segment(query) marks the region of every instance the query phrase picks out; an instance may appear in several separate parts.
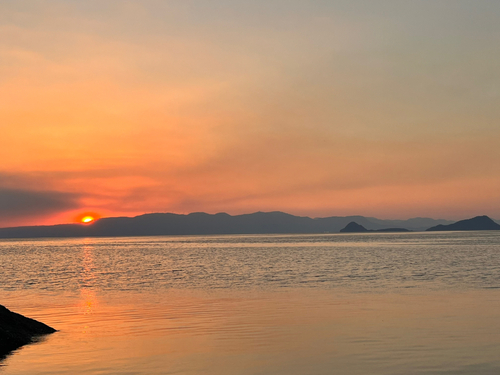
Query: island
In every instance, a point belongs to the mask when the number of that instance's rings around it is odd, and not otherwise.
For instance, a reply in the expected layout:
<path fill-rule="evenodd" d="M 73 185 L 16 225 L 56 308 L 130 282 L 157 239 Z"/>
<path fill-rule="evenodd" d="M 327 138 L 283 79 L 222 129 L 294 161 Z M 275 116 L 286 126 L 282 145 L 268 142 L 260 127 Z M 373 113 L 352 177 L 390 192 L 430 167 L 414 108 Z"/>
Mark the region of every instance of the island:
<path fill-rule="evenodd" d="M 2 359 L 14 350 L 33 342 L 38 336 L 49 334 L 56 332 L 54 328 L 50 327 L 43 323 L 16 313 L 12 312 L 4 306 L 0 305 L 0 359 Z"/>
<path fill-rule="evenodd" d="M 387 232 L 410 232 L 410 230 L 403 228 L 388 228 L 373 230 L 366 229 L 365 227 L 355 222 L 350 222 L 350 223 L 346 225 L 347 226 L 340 230 L 340 233 L 360 233 Z"/>
<path fill-rule="evenodd" d="M 487 216 L 479 216 L 469 219 L 459 221 L 452 224 L 446 225 L 441 224 L 427 229 L 427 231 L 473 231 L 496 230 L 500 230 L 500 225 Z"/>

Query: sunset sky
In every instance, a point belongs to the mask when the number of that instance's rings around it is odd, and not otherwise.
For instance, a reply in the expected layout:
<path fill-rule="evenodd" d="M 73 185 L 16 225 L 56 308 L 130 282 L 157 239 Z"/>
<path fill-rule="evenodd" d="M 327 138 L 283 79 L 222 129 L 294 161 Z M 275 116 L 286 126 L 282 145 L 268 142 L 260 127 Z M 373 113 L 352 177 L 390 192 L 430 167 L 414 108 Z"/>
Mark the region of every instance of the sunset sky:
<path fill-rule="evenodd" d="M 131 216 L 148 212 L 224 212 L 235 214 L 276 210 L 313 217 L 359 215 L 401 219 L 419 216 L 458 219 L 485 214 L 500 220 L 500 1 L 496 0 L 365 0 L 184 0 L 180 1 L 72 0 L 47 1 L 2 0 L 0 10 L 0 226 L 72 222 L 78 215 L 92 211 L 103 216 Z"/>

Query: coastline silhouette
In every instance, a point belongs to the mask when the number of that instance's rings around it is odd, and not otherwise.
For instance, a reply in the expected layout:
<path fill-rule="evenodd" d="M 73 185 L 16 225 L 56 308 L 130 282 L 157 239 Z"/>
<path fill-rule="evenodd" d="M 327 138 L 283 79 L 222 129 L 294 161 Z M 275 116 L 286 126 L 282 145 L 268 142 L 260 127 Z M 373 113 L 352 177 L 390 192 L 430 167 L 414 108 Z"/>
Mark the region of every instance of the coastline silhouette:
<path fill-rule="evenodd" d="M 22 227 L 0 228 L 0 238 L 77 237 L 115 237 L 138 236 L 176 235 L 212 235 L 235 234 L 310 234 L 349 232 L 353 233 L 366 231 L 389 232 L 452 230 L 499 230 L 500 226 L 485 215 L 453 223 L 449 221 L 424 218 L 418 218 L 406 220 L 384 220 L 359 216 L 315 218 L 296 216 L 281 212 L 257 212 L 255 213 L 232 216 L 226 213 L 211 214 L 203 213 L 193 213 L 185 215 L 169 213 L 158 213 L 146 214 L 134 217 L 113 217 L 96 220 L 90 224 L 66 224 L 43 226 L 28 226 Z"/>

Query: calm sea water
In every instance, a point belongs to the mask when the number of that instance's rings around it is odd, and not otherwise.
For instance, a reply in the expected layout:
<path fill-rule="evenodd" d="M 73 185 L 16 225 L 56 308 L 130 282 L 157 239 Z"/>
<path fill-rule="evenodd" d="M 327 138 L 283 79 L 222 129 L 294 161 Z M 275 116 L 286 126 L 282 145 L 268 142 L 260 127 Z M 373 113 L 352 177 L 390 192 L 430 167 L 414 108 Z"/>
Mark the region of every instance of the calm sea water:
<path fill-rule="evenodd" d="M 76 239 L 4 240 L 0 242 L 0 303 L 15 311 L 45 322 L 60 331 L 37 343 L 20 349 L 0 363 L 0 374 L 349 374 L 500 374 L 500 232 L 425 233 L 333 235 L 217 236 Z"/>

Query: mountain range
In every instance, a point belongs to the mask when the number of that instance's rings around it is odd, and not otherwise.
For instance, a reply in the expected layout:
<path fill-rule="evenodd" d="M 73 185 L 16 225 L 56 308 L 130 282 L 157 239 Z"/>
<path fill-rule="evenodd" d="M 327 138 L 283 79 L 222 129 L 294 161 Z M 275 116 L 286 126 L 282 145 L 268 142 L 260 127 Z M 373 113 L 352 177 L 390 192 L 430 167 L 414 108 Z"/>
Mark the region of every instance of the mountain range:
<path fill-rule="evenodd" d="M 369 230 L 377 230 L 397 227 L 417 231 L 425 230 L 431 226 L 452 224 L 452 221 L 426 218 L 417 218 L 406 220 L 383 220 L 375 218 L 358 216 L 315 218 L 296 216 L 280 212 L 257 212 L 252 214 L 232 215 L 224 213 L 213 214 L 201 213 L 193 213 L 185 215 L 169 213 L 156 213 L 146 214 L 134 217 L 117 217 L 103 218 L 87 225 L 81 224 L 65 224 L 45 226 L 28 226 L 22 227 L 0 228 L 0 238 L 70 237 L 97 237 L 130 236 L 179 235 L 236 234 L 309 233 L 337 233 L 349 223 L 354 221 Z"/>
<path fill-rule="evenodd" d="M 457 222 L 424 218 L 415 218 L 407 220 L 384 220 L 375 218 L 358 216 L 315 218 L 296 216 L 281 212 L 258 212 L 250 214 L 236 215 L 232 216 L 226 213 L 211 214 L 203 213 L 192 213 L 187 215 L 168 213 L 154 213 L 141 215 L 134 217 L 113 217 L 100 219 L 90 224 L 66 224 L 43 226 L 32 226 L 0 228 L 0 238 L 94 237 L 154 236 L 163 235 L 206 235 L 229 234 L 291 234 L 296 233 L 311 234 L 315 233 L 362 232 L 442 231 L 465 230 L 500 230 L 500 226 L 487 216 L 482 216 Z"/>

